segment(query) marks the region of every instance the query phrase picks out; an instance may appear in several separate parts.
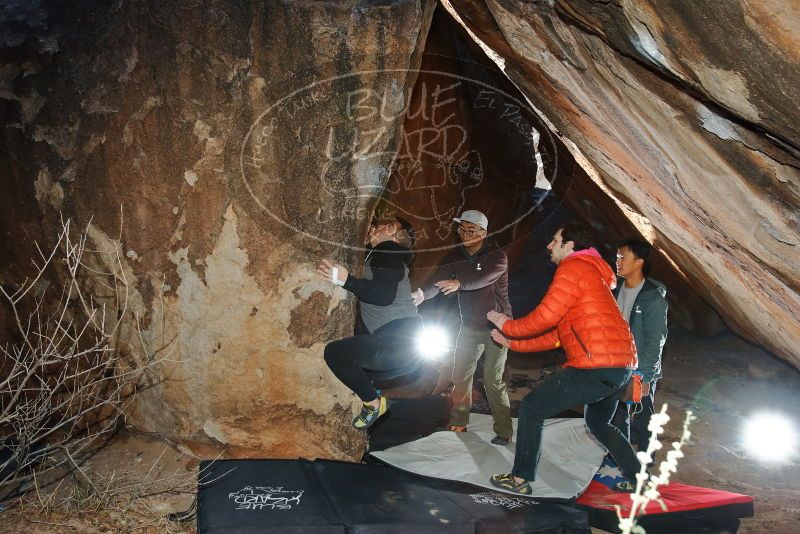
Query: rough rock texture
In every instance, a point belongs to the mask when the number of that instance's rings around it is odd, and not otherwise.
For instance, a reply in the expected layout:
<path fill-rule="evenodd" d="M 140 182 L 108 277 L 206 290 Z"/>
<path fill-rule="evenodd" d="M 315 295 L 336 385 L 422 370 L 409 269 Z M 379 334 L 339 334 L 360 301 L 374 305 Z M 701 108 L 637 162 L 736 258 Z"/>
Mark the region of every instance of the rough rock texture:
<path fill-rule="evenodd" d="M 402 128 L 402 141 L 378 210 L 400 215 L 413 224 L 418 234 L 413 279 L 421 278 L 459 243 L 454 220 L 465 208 L 482 210 L 490 220 L 489 237 L 507 248 L 530 231 L 532 214 L 537 205 L 534 190 L 537 181 L 549 187 L 545 177 L 547 171 L 555 172 L 550 162 L 556 150 L 550 138 L 541 141 L 539 131 L 546 132 L 546 127 L 528 106 L 521 94 L 469 38 L 442 10 L 436 10 L 414 90 Z"/>
<path fill-rule="evenodd" d="M 448 218 L 468 204 L 488 211 L 494 221 L 518 223 L 498 235 L 503 244 L 525 245 L 532 186 L 543 172 L 573 211 L 616 238 L 636 228 L 661 248 L 658 272 L 681 304 L 683 322 L 706 332 L 719 329 L 708 300 L 737 331 L 765 345 L 796 365 L 800 364 L 798 192 L 798 144 L 796 15 L 788 2 L 720 3 L 674 8 L 672 2 L 460 0 L 445 4 L 500 67 L 490 70 L 471 45 L 440 20 L 425 64 L 423 58 L 434 2 L 296 1 L 242 3 L 231 0 L 157 2 L 119 1 L 68 5 L 53 1 L 7 2 L 0 6 L 0 163 L 4 194 L 0 198 L 0 283 L 13 285 L 24 279 L 36 240 L 47 244 L 58 226 L 59 211 L 84 227 L 107 267 L 113 253 L 122 256 L 135 321 L 127 323 L 121 349 L 160 361 L 135 403 L 128 422 L 206 453 L 221 449 L 232 455 L 359 457 L 364 437 L 348 429 L 354 398 L 329 373 L 321 360 L 323 344 L 353 331 L 354 299 L 314 278 L 313 263 L 324 255 L 354 266 L 361 261 L 363 231 L 380 197 L 425 222 L 424 248 L 452 243 Z M 521 100 L 503 72 L 543 115 L 538 117 L 510 100 Z M 488 99 L 475 80 L 504 91 L 503 99 Z M 453 73 L 470 78 L 470 83 L 451 88 Z M 433 251 L 420 266 L 433 265 L 441 251 Z"/>
<path fill-rule="evenodd" d="M 403 101 L 411 93 L 433 10 L 432 2 L 286 2 L 188 1 L 179 2 L 7 3 L 0 7 L 0 108 L 2 123 L 0 162 L 4 182 L 0 213 L 3 284 L 23 279 L 35 240 L 46 242 L 57 227 L 59 211 L 89 229 L 90 245 L 105 254 L 121 253 L 141 336 L 129 323 L 122 348 L 162 361 L 151 371 L 152 386 L 140 391 L 128 421 L 142 430 L 156 432 L 203 452 L 222 449 L 233 455 L 361 457 L 364 436 L 349 428 L 354 398 L 329 372 L 322 359 L 323 343 L 352 333 L 355 301 L 344 292 L 314 278 L 314 262 L 324 254 L 347 262 L 357 258 L 367 218 L 383 186 L 396 146 Z M 360 99 L 373 94 L 388 95 L 389 108 L 377 115 L 359 106 Z"/>
<path fill-rule="evenodd" d="M 733 329 L 776 352 L 796 366 L 800 365 L 800 279 L 797 268 L 800 263 L 800 166 L 797 99 L 800 82 L 797 4 L 786 1 L 705 3 L 558 0 L 554 2 L 525 2 L 517 0 L 453 0 L 443 2 L 489 50 L 508 76 L 567 140 L 567 146 L 601 189 L 616 199 L 630 220 L 661 249 L 694 288 L 715 307 Z"/>
<path fill-rule="evenodd" d="M 549 285 L 552 266 L 545 248 L 562 216 L 590 221 L 597 227 L 602 252 L 613 262 L 616 251 L 615 243 L 639 231 L 621 208 L 580 166 L 561 138 L 551 134 L 547 124 L 529 107 L 523 94 L 514 86 L 481 47 L 442 9 L 436 9 L 419 74 L 402 130 L 403 137 L 380 208 L 406 217 L 420 231 L 412 281 L 418 283 L 426 279 L 450 248 L 458 243 L 452 218 L 466 208 L 480 209 L 490 217 L 490 235 L 509 255 L 512 301 L 516 315 L 529 312 Z M 714 334 L 725 328 L 717 314 L 663 255 L 655 254 L 651 274 L 668 285 L 672 323 L 704 334 Z M 541 204 L 548 187 L 560 202 Z M 540 262 L 528 262 L 521 255 L 539 256 Z"/>

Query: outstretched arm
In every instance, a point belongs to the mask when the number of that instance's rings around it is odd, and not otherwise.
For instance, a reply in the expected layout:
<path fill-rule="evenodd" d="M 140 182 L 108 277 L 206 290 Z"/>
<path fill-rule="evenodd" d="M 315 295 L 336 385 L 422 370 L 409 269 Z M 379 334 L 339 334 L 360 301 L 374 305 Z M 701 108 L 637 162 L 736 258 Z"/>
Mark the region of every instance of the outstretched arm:
<path fill-rule="evenodd" d="M 405 277 L 405 264 L 400 255 L 387 252 L 376 251 L 376 256 L 371 260 L 372 279 L 355 277 L 351 273 L 347 277 L 343 286 L 346 290 L 351 291 L 360 300 L 367 303 L 382 306 L 389 306 L 395 299 L 399 282 Z"/>
<path fill-rule="evenodd" d="M 440 292 L 440 288 L 436 284 L 440 281 L 450 279 L 454 273 L 453 265 L 448 263 L 448 258 L 445 258 L 445 263 L 439 266 L 423 285 L 421 285 L 419 289 L 422 293 L 424 301 L 425 300 L 432 298 Z"/>
<path fill-rule="evenodd" d="M 493 340 L 502 346 L 506 347 L 518 352 L 536 352 L 554 349 L 560 347 L 560 341 L 555 329 L 543 335 L 528 339 L 518 340 L 513 340 L 506 338 L 499 330 L 495 329 L 490 333 Z"/>
<path fill-rule="evenodd" d="M 515 340 L 511 340 L 509 347 L 512 350 L 519 352 L 537 352 L 551 350 L 560 347 L 560 340 L 558 336 L 557 331 L 554 329 L 546 333 L 533 338 Z"/>
<path fill-rule="evenodd" d="M 545 296 L 539 305 L 529 314 L 517 320 L 507 320 L 502 325 L 502 332 L 510 337 L 528 338 L 542 333 L 556 326 L 578 299 L 578 278 L 581 274 L 573 269 L 558 269 L 554 278 Z"/>
<path fill-rule="evenodd" d="M 501 250 L 496 250 L 475 260 L 481 263 L 481 269 L 478 270 L 471 267 L 462 269 L 457 273 L 457 279 L 460 284 L 460 289 L 469 291 L 489 286 L 495 283 L 507 270 L 508 266 L 508 262 L 506 254 Z"/>

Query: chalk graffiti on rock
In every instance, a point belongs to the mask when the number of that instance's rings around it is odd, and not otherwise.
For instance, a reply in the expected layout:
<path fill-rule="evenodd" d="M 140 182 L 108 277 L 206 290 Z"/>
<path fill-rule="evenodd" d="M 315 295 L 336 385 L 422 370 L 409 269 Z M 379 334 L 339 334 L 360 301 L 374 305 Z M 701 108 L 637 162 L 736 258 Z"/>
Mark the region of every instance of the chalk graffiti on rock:
<path fill-rule="evenodd" d="M 478 150 L 490 145 L 480 143 L 482 132 L 474 132 L 468 118 L 472 112 L 489 113 L 508 131 L 518 132 L 525 145 L 520 150 L 521 157 L 531 159 L 521 167 L 542 166 L 538 147 L 539 135 L 526 114 L 523 103 L 503 91 L 476 80 L 442 72 L 420 71 L 429 77 L 419 79 L 413 89 L 406 86 L 407 71 L 356 72 L 306 84 L 273 104 L 253 123 L 242 144 L 240 165 L 243 182 L 256 204 L 284 226 L 317 240 L 341 246 L 324 232 L 370 218 L 378 198 L 383 208 L 408 219 L 425 234 L 435 232 L 442 241 L 453 231 L 451 219 L 463 210 L 471 192 L 486 182 L 487 155 Z M 514 194 L 533 189 L 533 182 L 521 184 Z M 363 87 L 366 79 L 378 87 Z M 514 215 L 526 217 L 532 208 Z M 310 200 L 318 204 L 309 210 Z"/>
<path fill-rule="evenodd" d="M 356 129 L 353 136 L 337 150 L 336 127 L 330 126 L 325 154 L 327 160 L 320 174 L 323 187 L 332 194 L 342 196 L 384 196 L 385 201 L 395 213 L 411 218 L 434 222 L 435 230 L 442 239 L 451 231 L 452 219 L 464 206 L 468 192 L 483 182 L 483 164 L 478 150 L 468 150 L 468 130 L 456 121 L 457 91 L 463 90 L 463 81 L 457 81 L 446 85 L 421 82 L 417 88 L 419 96 L 414 102 L 388 90 L 379 93 L 373 89 L 359 89 L 346 93 L 345 117 L 356 123 L 374 125 L 377 119 L 380 125 L 363 131 Z M 392 161 L 387 171 L 356 174 L 362 179 L 354 186 L 349 177 L 351 168 L 368 168 L 370 164 L 380 165 L 382 161 Z M 403 119 L 399 135 L 394 125 L 401 115 Z M 414 204 L 397 201 L 413 194 Z M 395 135 L 396 145 L 394 150 L 386 151 Z M 410 211 L 410 205 L 424 206 L 424 210 Z M 452 198 L 452 191 L 458 191 L 457 199 Z"/>

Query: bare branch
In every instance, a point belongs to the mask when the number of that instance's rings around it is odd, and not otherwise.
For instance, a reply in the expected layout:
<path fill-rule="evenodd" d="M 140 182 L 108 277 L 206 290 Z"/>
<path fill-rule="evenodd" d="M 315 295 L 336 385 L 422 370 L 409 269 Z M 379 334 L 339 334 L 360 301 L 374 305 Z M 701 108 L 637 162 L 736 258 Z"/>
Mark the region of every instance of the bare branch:
<path fill-rule="evenodd" d="M 35 270 L 22 285 L 13 291 L 0 286 L 0 292 L 9 306 L 15 321 L 19 342 L 0 348 L 0 371 L 0 441 L 12 454 L 1 463 L 0 490 L 36 480 L 36 476 L 65 468 L 81 475 L 97 495 L 103 492 L 80 467 L 80 463 L 93 447 L 120 427 L 133 396 L 142 386 L 146 371 L 171 354 L 176 342 L 154 349 L 146 343 L 139 324 L 139 316 L 129 311 L 130 281 L 126 274 L 119 240 L 106 250 L 94 251 L 87 247 L 90 224 L 79 235 L 72 235 L 70 219 L 63 219 L 54 247 L 46 252 L 37 245 L 39 260 L 33 262 Z M 119 333 L 134 328 L 132 341 L 138 346 L 123 344 L 126 350 L 120 350 Z M 119 235 L 121 240 L 123 220 L 121 213 Z M 104 271 L 91 265 L 107 265 Z"/>

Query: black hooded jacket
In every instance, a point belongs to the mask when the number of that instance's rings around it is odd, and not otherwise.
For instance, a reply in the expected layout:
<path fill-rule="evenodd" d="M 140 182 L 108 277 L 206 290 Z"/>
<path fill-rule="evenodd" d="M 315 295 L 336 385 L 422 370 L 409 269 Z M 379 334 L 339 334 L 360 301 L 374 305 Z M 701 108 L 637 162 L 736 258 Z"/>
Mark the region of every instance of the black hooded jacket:
<path fill-rule="evenodd" d="M 396 319 L 418 317 L 416 307 L 413 302 L 408 274 L 409 266 L 414 256 L 411 250 L 392 241 L 385 241 L 370 249 L 366 257 L 364 278 L 359 278 L 349 274 L 343 287 L 356 295 L 360 302 L 361 315 L 367 329 L 372 333 L 382 326 Z"/>

